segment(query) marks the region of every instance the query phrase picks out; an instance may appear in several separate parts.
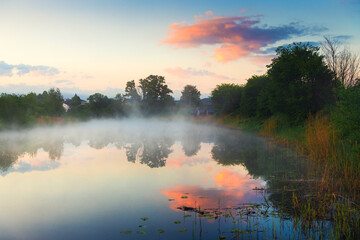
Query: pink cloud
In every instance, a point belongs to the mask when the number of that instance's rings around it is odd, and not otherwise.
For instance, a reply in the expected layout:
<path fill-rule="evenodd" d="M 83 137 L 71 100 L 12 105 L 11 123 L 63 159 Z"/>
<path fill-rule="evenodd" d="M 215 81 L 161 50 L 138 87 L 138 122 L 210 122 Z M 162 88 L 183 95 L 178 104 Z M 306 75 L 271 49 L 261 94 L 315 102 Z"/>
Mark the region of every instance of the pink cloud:
<path fill-rule="evenodd" d="M 247 49 L 242 47 L 239 45 L 230 43 L 226 43 L 220 47 L 215 49 L 215 52 L 213 56 L 216 59 L 220 62 L 228 62 L 239 58 L 243 58 L 247 56 L 251 53 L 251 49 Z M 254 49 L 254 51 L 258 51 L 258 49 Z"/>
<path fill-rule="evenodd" d="M 185 24 L 185 22 L 175 23 L 168 27 L 170 31 L 167 38 L 160 43 L 164 44 L 168 44 L 176 49 L 183 48 L 193 48 L 208 45 L 216 45 L 213 56 L 211 56 L 220 62 L 227 62 L 246 57 L 253 53 L 261 53 L 260 49 L 281 40 L 288 39 L 292 37 L 305 35 L 314 32 L 313 28 L 308 28 L 301 26 L 296 23 L 292 23 L 276 27 L 266 26 L 260 26 L 262 14 L 255 16 L 246 16 L 224 17 L 214 16 L 204 19 L 200 18 L 196 18 L 194 24 Z M 210 12 L 205 14 L 209 16 Z M 319 29 L 316 30 L 318 35 Z"/>

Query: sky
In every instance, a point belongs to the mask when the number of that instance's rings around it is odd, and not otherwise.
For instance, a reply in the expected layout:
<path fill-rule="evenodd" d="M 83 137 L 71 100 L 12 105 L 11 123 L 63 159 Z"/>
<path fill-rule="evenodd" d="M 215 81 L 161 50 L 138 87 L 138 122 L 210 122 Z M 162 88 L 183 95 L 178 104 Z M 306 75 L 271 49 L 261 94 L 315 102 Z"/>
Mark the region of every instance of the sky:
<path fill-rule="evenodd" d="M 199 0 L 195 1 L 127 0 L 45 0 L 0 0 L 0 92 L 22 94 L 33 92 L 39 93 L 52 87 L 58 87 L 65 97 L 71 97 L 76 93 L 84 98 L 97 92 L 113 97 L 118 93 L 123 93 L 127 81 L 145 78 L 150 75 L 164 75 L 169 88 L 173 90 L 173 95 L 177 100 L 186 84 L 196 85 L 203 97 L 207 97 L 218 84 L 227 83 L 244 84 L 251 76 L 266 73 L 266 66 L 275 55 L 276 47 L 295 42 L 309 42 L 316 45 L 326 36 L 337 40 L 352 51 L 360 54 L 360 1 L 310 0 L 297 1 L 287 0 L 253 0 L 231 1 Z"/>

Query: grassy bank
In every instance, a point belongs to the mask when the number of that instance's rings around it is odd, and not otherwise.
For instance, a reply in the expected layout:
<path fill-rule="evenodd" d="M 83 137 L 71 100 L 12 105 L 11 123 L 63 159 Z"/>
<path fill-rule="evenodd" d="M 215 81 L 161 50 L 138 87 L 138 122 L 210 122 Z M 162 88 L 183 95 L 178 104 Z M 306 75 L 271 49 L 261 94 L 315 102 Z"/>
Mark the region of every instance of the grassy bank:
<path fill-rule="evenodd" d="M 306 156 L 312 163 L 313 168 L 308 174 L 312 177 L 316 177 L 319 181 L 309 183 L 308 188 L 310 192 L 305 196 L 295 192 L 292 199 L 294 219 L 299 219 L 306 229 L 313 227 L 315 222 L 330 220 L 333 224 L 333 237 L 336 239 L 358 239 L 360 235 L 360 153 L 359 144 L 350 140 L 342 139 L 337 133 L 336 129 L 327 115 L 318 114 L 317 116 L 310 117 L 302 124 L 294 126 L 281 116 L 274 116 L 264 121 L 257 119 L 244 119 L 238 116 L 224 116 L 215 119 L 216 123 L 232 128 L 240 129 L 252 132 L 270 138 L 279 144 L 288 146 L 294 149 L 300 154 Z"/>

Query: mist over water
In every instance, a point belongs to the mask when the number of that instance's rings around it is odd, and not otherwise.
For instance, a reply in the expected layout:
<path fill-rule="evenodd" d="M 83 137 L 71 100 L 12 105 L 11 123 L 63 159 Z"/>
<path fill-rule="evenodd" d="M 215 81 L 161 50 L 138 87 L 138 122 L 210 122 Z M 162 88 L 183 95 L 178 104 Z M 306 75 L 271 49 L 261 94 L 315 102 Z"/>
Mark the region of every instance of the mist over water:
<path fill-rule="evenodd" d="M 157 229 L 166 229 L 162 239 L 191 239 L 194 223 L 191 218 L 182 220 L 185 206 L 190 211 L 193 207 L 204 209 L 229 209 L 248 203 L 263 203 L 266 196 L 275 208 L 282 201 L 280 191 L 288 182 L 274 181 L 275 178 L 302 178 L 308 165 L 288 149 L 278 147 L 264 139 L 243 132 L 210 125 L 193 123 L 183 120 L 125 119 L 127 120 L 100 120 L 56 126 L 39 127 L 20 131 L 8 131 L 0 133 L 0 162 L 1 182 L 0 207 L 5 208 L 0 218 L 0 238 L 53 239 L 73 238 L 82 239 L 154 239 L 158 238 Z M 216 238 L 219 234 L 213 223 L 221 222 L 223 235 L 232 236 L 230 221 L 222 217 L 202 222 L 203 233 L 210 239 Z M 147 235 L 135 234 L 139 230 L 146 231 Z M 139 219 L 144 217 L 150 218 L 145 224 Z M 132 230 L 132 234 L 120 234 L 125 230 Z M 179 233 L 179 227 L 189 231 Z M 268 188 L 267 192 L 253 190 Z M 190 212 L 190 216 L 195 216 L 197 212 Z M 180 219 L 181 225 L 173 224 Z M 290 236 L 284 231 L 283 236 Z M 264 220 L 263 226 L 268 226 Z"/>

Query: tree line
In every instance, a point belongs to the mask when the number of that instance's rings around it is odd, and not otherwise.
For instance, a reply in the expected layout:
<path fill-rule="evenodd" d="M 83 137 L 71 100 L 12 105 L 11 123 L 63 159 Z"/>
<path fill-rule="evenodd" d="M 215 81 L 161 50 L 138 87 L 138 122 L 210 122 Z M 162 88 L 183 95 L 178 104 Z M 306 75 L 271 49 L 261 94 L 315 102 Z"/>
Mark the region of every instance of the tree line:
<path fill-rule="evenodd" d="M 267 72 L 262 75 L 255 75 L 248 79 L 246 84 L 242 85 L 232 84 L 225 84 L 217 85 L 210 95 L 217 115 L 235 115 L 243 118 L 264 120 L 274 117 L 280 120 L 281 124 L 292 126 L 297 126 L 303 124 L 307 118 L 321 112 L 330 116 L 332 122 L 341 136 L 348 137 L 354 141 L 360 141 L 360 100 L 359 57 L 346 49 L 339 51 L 340 47 L 327 37 L 321 47 L 313 46 L 308 43 L 294 43 L 287 46 L 277 47 L 276 56 L 267 67 Z"/>
<path fill-rule="evenodd" d="M 87 102 L 82 101 L 76 93 L 71 99 L 66 101 L 69 108 L 67 112 L 63 106 L 65 101 L 59 89 L 52 88 L 40 94 L 33 93 L 25 94 L 6 94 L 4 93 L 0 95 L 0 127 L 10 125 L 30 125 L 36 122 L 39 118 L 48 119 L 51 117 L 66 117 L 82 119 L 110 117 L 145 116 L 162 115 L 177 112 L 182 109 L 188 109 L 200 106 L 200 93 L 195 86 L 189 85 L 185 85 L 179 104 L 175 106 L 174 99 L 171 95 L 172 91 L 167 85 L 163 76 L 151 75 L 146 78 L 140 79 L 137 87 L 134 80 L 126 82 L 125 94 L 117 94 L 114 98 L 110 98 L 100 93 L 94 93 L 87 98 Z"/>

